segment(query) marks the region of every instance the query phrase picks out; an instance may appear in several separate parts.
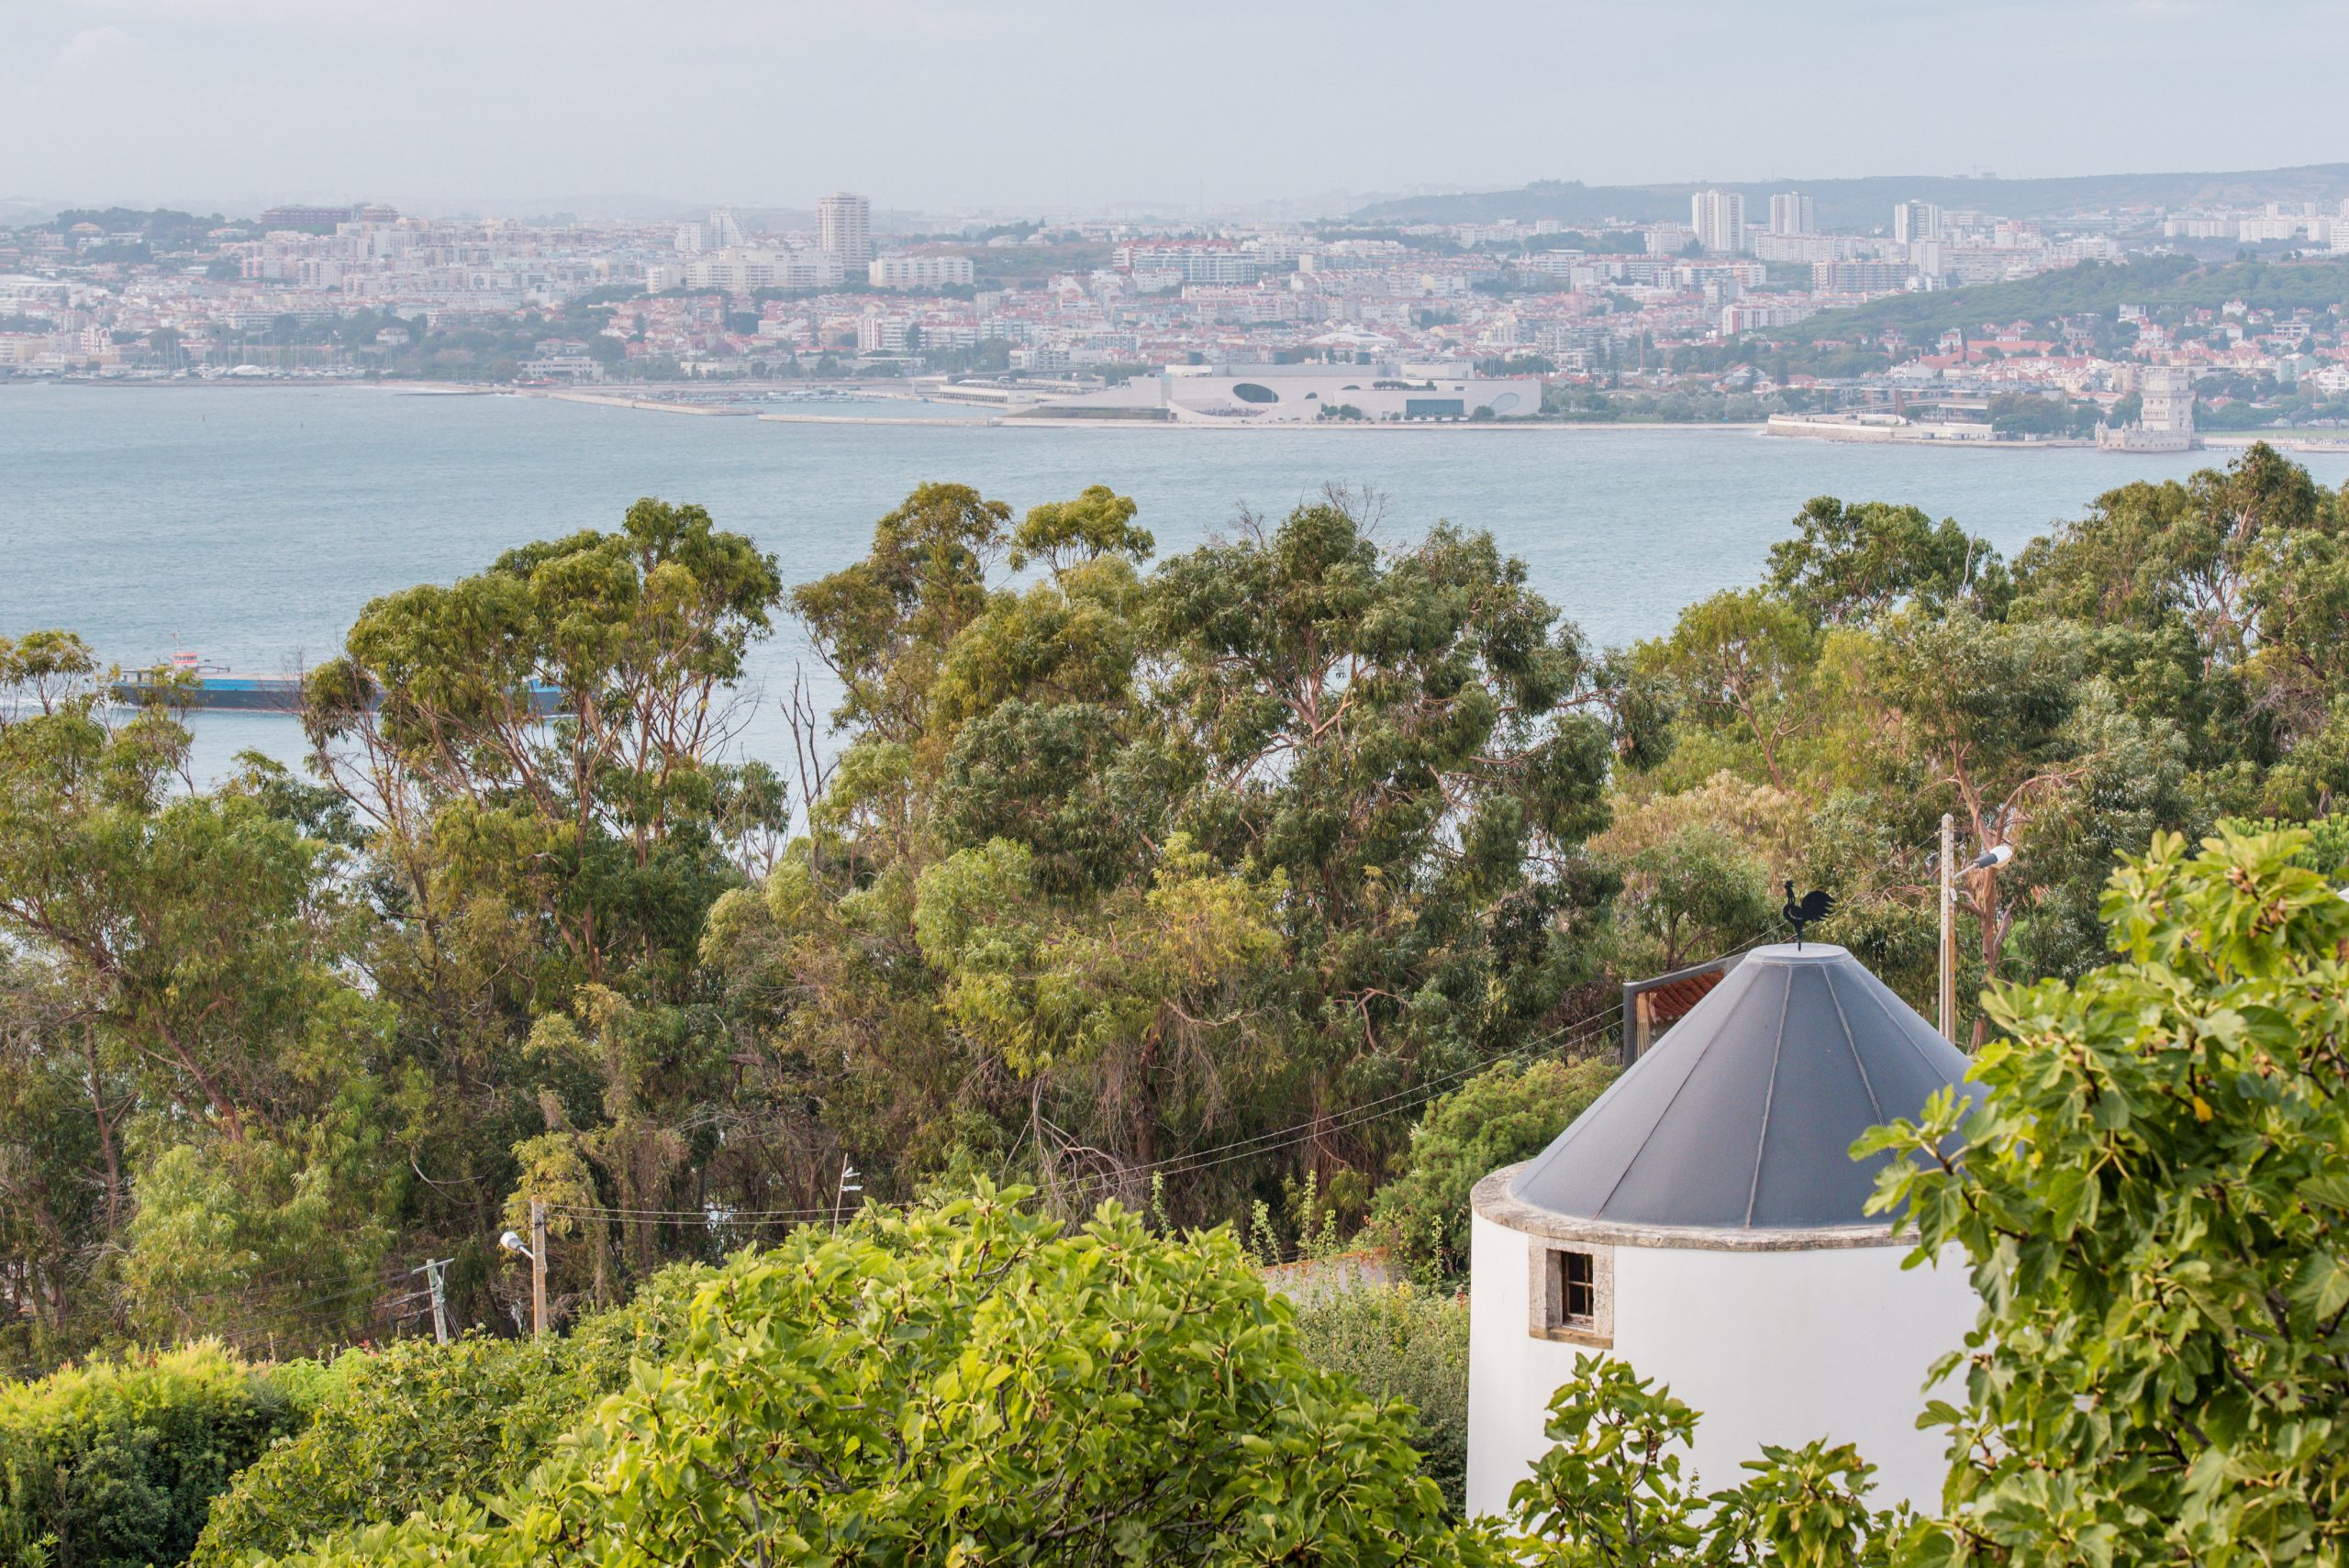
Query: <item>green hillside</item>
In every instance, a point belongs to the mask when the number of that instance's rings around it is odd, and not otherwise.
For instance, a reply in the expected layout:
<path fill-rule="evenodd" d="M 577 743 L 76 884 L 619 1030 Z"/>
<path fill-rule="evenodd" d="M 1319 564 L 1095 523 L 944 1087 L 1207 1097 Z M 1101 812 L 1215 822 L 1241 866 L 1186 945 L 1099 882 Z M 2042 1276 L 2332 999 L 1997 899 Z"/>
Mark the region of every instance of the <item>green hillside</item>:
<path fill-rule="evenodd" d="M 2037 179 L 1974 178 L 1924 175 L 1812 180 L 1791 178 L 1763 183 L 1587 185 L 1576 181 L 1543 181 L 1515 190 L 1408 198 L 1375 204 L 1353 215 L 1358 221 L 1381 224 L 1553 219 L 1567 223 L 1687 221 L 1690 193 L 1704 187 L 1742 192 L 1750 212 L 1765 207 L 1769 194 L 1798 189 L 1813 196 L 1819 226 L 1829 230 L 1869 229 L 1888 225 L 1891 206 L 1902 200 L 1927 200 L 1949 207 L 1986 209 L 2007 217 L 2032 217 L 2100 206 L 2311 200 L 2332 204 L 2349 196 L 2349 162 L 2243 172 L 2107 174 Z"/>
<path fill-rule="evenodd" d="M 1932 293 L 1891 295 L 1852 309 L 1827 312 L 1767 335 L 1798 343 L 1865 337 L 1896 327 L 1912 341 L 1930 339 L 1954 326 L 1973 331 L 1987 324 L 2023 320 L 2043 322 L 2056 317 L 2090 313 L 2110 317 L 2121 303 L 2216 308 L 2238 297 L 2261 309 L 2322 309 L 2349 301 L 2349 261 L 2251 261 L 2207 267 L 2179 255 L 2122 262 L 2089 263 L 2022 280 Z"/>

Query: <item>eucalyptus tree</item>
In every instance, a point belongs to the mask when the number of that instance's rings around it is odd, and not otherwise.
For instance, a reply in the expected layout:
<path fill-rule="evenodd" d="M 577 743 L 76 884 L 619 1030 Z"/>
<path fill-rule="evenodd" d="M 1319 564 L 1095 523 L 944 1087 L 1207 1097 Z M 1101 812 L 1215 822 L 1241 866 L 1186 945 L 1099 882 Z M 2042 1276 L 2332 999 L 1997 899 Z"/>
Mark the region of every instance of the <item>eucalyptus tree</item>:
<path fill-rule="evenodd" d="M 339 788 L 364 827 L 379 927 L 362 959 L 372 984 L 399 1012 L 399 1058 L 424 1090 L 403 1099 L 396 1140 L 423 1182 L 415 1222 L 425 1234 L 464 1240 L 492 1232 L 510 1183 L 539 1168 L 515 1153 L 530 1138 L 574 1134 L 601 1159 L 604 1201 L 623 1193 L 638 1207 L 673 1207 L 699 1195 L 743 1104 L 732 1045 L 698 975 L 699 948 L 711 906 L 746 875 L 737 857 L 751 840 L 781 828 L 782 797 L 770 773 L 729 757 L 749 646 L 768 632 L 782 590 L 774 559 L 697 507 L 646 499 L 630 506 L 617 531 L 586 531 L 512 550 L 454 585 L 420 585 L 372 602 L 349 632 L 344 654 L 309 674 L 305 712 L 317 768 Z M 640 1272 L 651 1259 L 640 1243 L 629 1254 Z"/>
<path fill-rule="evenodd" d="M 376 1140 L 387 1012 L 340 978 L 356 937 L 339 848 L 304 834 L 252 770 L 210 795 L 185 790 L 187 730 L 159 705 L 119 720 L 106 708 L 95 660 L 72 637 L 36 633 L 0 652 L 0 939 L 6 942 L 5 1079 L 17 1112 L 0 1130 L 39 1242 L 24 1259 L 57 1331 L 249 1329 L 263 1317 L 291 1338 L 321 1326 L 286 1305 L 327 1295 L 325 1319 L 343 1321 L 386 1239 L 384 1222 L 400 1191 Z M 67 1295 L 80 1289 L 91 1312 L 76 1330 L 68 1322 Z"/>
<path fill-rule="evenodd" d="M 2016 615 L 2070 621 L 2090 631 L 2087 652 L 2132 711 L 2161 713 L 2178 726 L 2204 789 L 2233 808 L 2322 809 L 2349 782 L 2337 758 L 2343 745 L 2337 710 L 2344 678 L 2343 633 L 2349 631 L 2349 506 L 2271 448 L 2255 443 L 2222 470 L 2204 470 L 2184 481 L 2136 482 L 2100 495 L 2084 516 L 2028 548 L 2018 560 Z"/>
<path fill-rule="evenodd" d="M 1111 1189 L 1141 1200 L 1157 1166 L 1178 1212 L 1229 1215 L 1308 1166 L 1359 1204 L 1397 1129 L 1342 1123 L 1345 1108 L 1519 1043 L 1588 971 L 1581 943 L 1607 883 L 1584 854 L 1616 755 L 1654 741 L 1653 711 L 1536 595 L 1488 537 L 1442 527 L 1416 547 L 1384 550 L 1345 497 L 1330 496 L 1145 571 L 1153 544 L 1129 500 L 1100 485 L 1022 517 L 965 487 L 926 484 L 878 524 L 871 556 L 794 595 L 815 647 L 842 684 L 840 762 L 800 843 L 770 879 L 763 909 L 738 899 L 721 912 L 728 972 L 749 973 L 792 954 L 769 1034 L 800 1061 L 856 1064 L 820 1091 L 868 1155 L 1019 1165 L 1071 1200 Z M 1259 1157 L 1191 1167 L 1194 1151 L 1230 1137 L 1258 1141 Z M 884 1104 L 855 1082 L 878 1073 L 896 1085 Z M 993 586 L 997 562 L 1029 576 Z"/>

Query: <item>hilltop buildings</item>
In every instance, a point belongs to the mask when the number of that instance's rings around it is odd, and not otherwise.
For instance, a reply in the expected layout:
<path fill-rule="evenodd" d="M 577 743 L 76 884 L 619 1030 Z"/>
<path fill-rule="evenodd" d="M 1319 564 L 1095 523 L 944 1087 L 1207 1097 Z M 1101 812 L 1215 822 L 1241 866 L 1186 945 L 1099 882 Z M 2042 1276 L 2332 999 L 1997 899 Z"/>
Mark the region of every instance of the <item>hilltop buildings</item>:
<path fill-rule="evenodd" d="M 675 380 L 871 373 L 939 377 L 931 395 L 1019 403 L 1137 377 L 1136 392 L 1222 365 L 1341 377 L 1310 401 L 1319 418 L 1441 419 L 1554 415 L 1755 419 L 1783 413 L 1814 434 L 1849 415 L 1844 439 L 2001 439 L 1989 400 L 2021 394 L 2055 402 L 2061 435 L 2038 423 L 2032 439 L 2086 439 L 2095 419 L 2157 366 L 2177 373 L 2175 395 L 2153 390 L 2146 417 L 2105 438 L 2112 450 L 2168 450 L 2192 437 L 2193 402 L 2290 398 L 2297 416 L 2340 396 L 2349 358 L 2343 310 L 2232 305 L 1937 324 L 1932 334 L 1800 326 L 1881 296 L 2008 281 L 2176 245 L 2160 211 L 2024 221 L 1974 209 L 1904 201 L 1865 232 L 1822 232 L 1809 192 L 1769 193 L 1767 226 L 1747 222 L 1748 193 L 1710 188 L 1690 197 L 1690 223 L 1484 220 L 1393 227 L 1098 218 L 996 225 L 963 217 L 911 220 L 878 238 L 865 197 L 834 192 L 807 215 L 722 208 L 681 223 L 414 217 L 374 206 L 273 208 L 268 219 L 107 229 L 87 219 L 0 232 L 0 375 L 423 375 L 475 380 Z M 1284 381 L 1237 375 L 1189 384 L 1158 402 L 1164 418 L 1278 424 L 1297 416 Z M 2189 221 L 2287 223 L 2303 256 L 2349 236 L 2349 215 L 2210 208 Z M 1413 396 L 1363 383 L 1381 379 L 1461 383 L 1461 398 Z M 1241 379 L 1285 395 L 1252 404 L 1234 390 Z M 1403 365 L 1449 367 L 1405 378 Z"/>

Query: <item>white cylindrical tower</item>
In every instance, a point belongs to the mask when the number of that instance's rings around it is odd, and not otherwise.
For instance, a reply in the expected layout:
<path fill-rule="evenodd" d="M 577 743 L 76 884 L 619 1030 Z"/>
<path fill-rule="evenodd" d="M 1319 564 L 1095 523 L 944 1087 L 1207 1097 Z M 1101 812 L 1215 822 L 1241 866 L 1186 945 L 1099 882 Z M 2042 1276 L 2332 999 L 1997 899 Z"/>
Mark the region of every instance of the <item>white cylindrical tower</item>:
<path fill-rule="evenodd" d="M 1551 1444 L 1542 1433 L 1547 1405 L 1581 1354 L 1609 1353 L 1669 1388 L 1701 1415 L 1689 1468 L 1708 1490 L 1733 1485 L 1765 1443 L 1798 1446 L 1817 1438 L 1853 1442 L 1878 1470 L 1875 1501 L 1936 1505 L 1945 1467 L 1941 1434 L 1915 1429 L 1932 1362 L 1962 1345 L 1979 1305 L 1960 1259 L 1903 1271 L 1912 1241 L 1865 1209 L 1885 1156 L 1854 1162 L 1849 1148 L 1867 1128 L 1916 1114 L 1932 1092 L 1963 1082 L 1967 1059 L 1840 946 L 1813 943 L 1756 949 L 1536 1159 L 1490 1174 L 1475 1190 L 1471 1258 L 1472 1344 L 1466 1502 L 1471 1515 L 1504 1513 L 1510 1490 Z"/>

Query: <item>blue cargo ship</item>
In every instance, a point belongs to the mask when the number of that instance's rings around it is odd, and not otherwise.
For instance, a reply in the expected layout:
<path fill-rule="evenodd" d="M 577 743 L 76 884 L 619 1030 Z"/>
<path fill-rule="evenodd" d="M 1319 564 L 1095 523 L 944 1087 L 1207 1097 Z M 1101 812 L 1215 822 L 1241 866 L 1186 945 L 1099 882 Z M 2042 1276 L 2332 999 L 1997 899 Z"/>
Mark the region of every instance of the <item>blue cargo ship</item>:
<path fill-rule="evenodd" d="M 298 675 L 268 675 L 237 673 L 221 666 L 202 664 L 194 654 L 175 654 L 167 664 L 126 673 L 112 684 L 111 694 L 120 703 L 142 706 L 156 699 L 166 682 L 177 687 L 170 700 L 181 706 L 200 709 L 299 714 L 303 699 L 303 678 Z M 529 691 L 531 710 L 541 717 L 552 714 L 560 705 L 561 689 L 545 683 L 532 682 Z"/>

